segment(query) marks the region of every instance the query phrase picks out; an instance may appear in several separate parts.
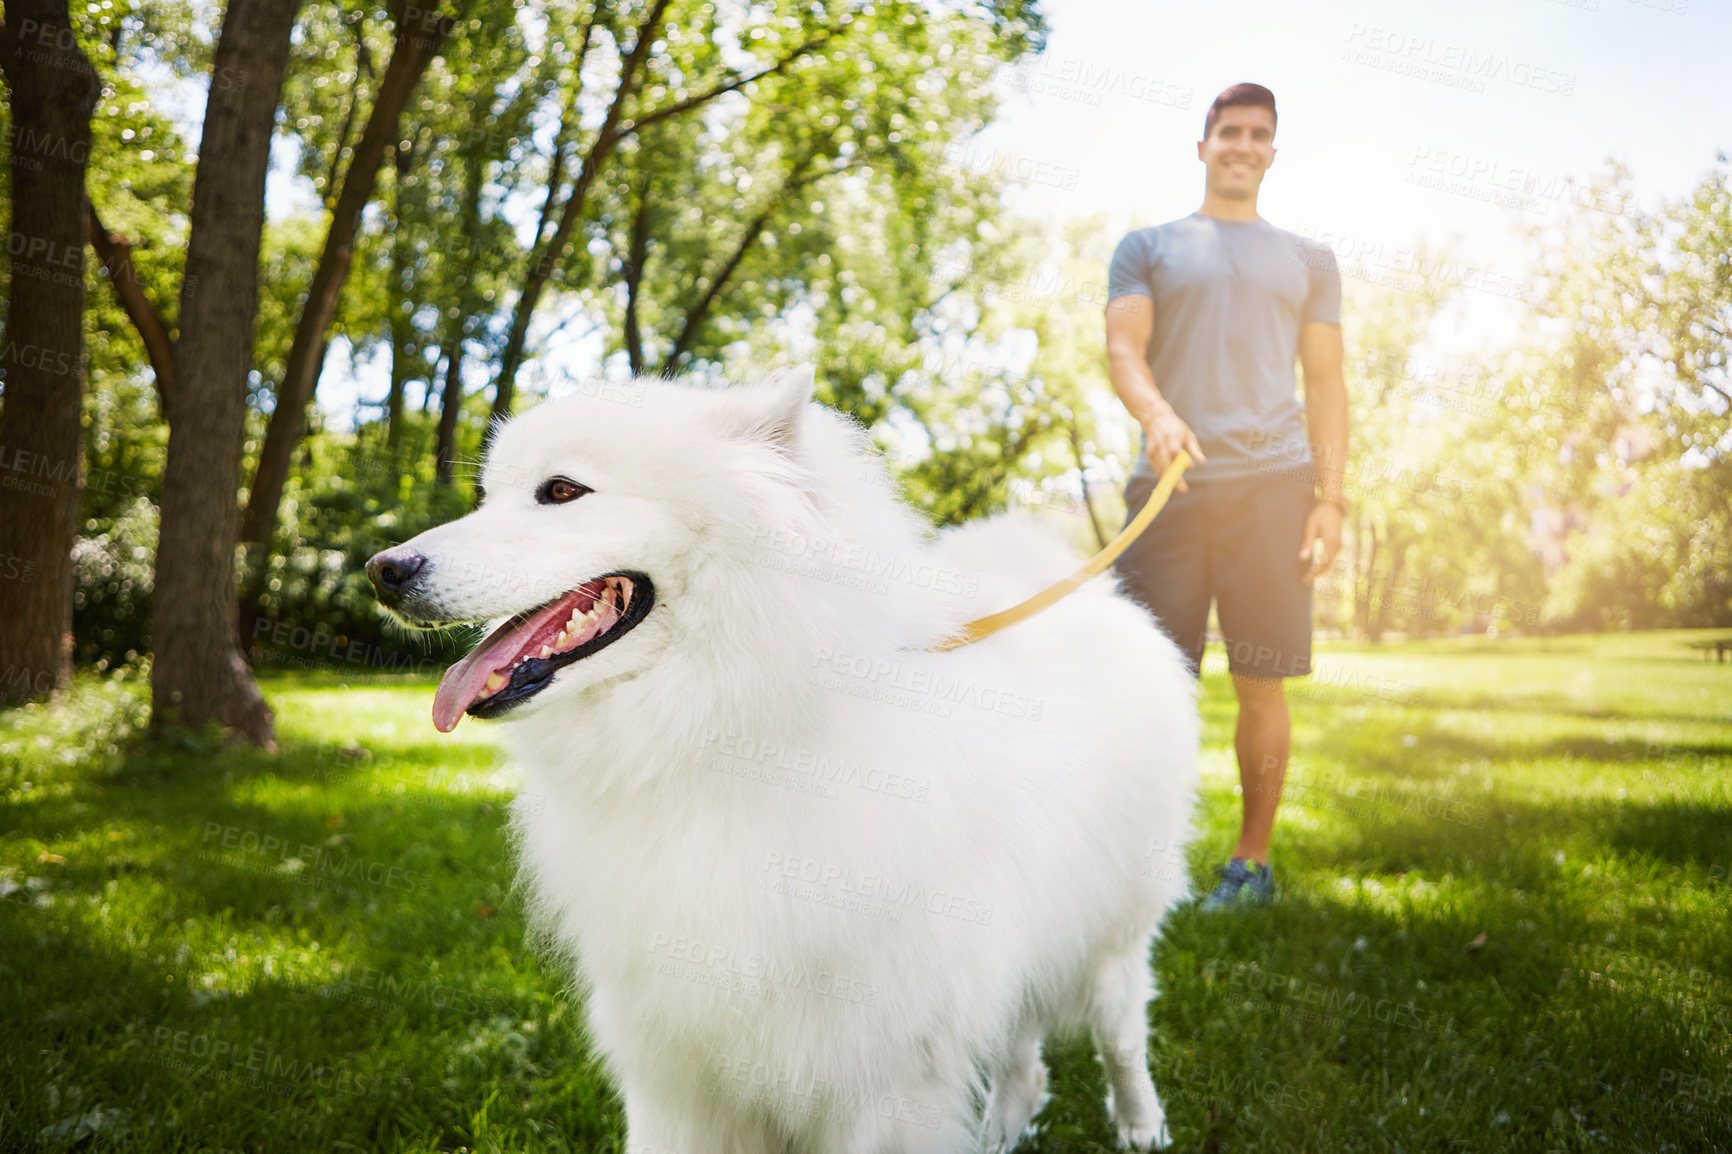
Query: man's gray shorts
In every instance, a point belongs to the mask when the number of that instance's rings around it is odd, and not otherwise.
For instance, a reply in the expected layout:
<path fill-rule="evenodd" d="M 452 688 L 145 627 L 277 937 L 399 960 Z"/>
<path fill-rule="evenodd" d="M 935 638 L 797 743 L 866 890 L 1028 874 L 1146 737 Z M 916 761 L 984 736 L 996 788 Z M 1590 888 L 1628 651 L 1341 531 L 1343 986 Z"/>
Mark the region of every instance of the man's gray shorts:
<path fill-rule="evenodd" d="M 1115 565 L 1128 592 L 1149 608 L 1187 657 L 1194 677 L 1200 669 L 1211 602 L 1216 602 L 1232 674 L 1264 678 L 1302 676 L 1311 672 L 1312 588 L 1300 581 L 1306 566 L 1299 560 L 1305 521 L 1314 503 L 1311 473 L 1265 473 L 1235 478 L 1189 480 L 1189 492 L 1177 492 Z M 1126 488 L 1127 522 L 1144 506 L 1157 478 L 1137 476 Z"/>

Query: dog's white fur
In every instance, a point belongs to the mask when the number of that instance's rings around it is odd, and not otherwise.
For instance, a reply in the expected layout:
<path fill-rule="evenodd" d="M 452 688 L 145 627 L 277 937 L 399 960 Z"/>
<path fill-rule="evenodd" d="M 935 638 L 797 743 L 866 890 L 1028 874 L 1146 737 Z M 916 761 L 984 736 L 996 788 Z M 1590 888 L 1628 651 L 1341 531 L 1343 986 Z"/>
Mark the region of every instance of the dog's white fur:
<path fill-rule="evenodd" d="M 1046 1097 L 1039 1041 L 1051 1031 L 1090 1028 L 1110 1078 L 1112 1114 L 1125 1144 L 1164 1144 L 1165 1120 L 1145 1063 L 1151 940 L 1187 886 L 1172 854 L 1190 835 L 1199 737 L 1193 686 L 1175 646 L 1106 577 L 982 643 L 939 654 L 925 649 L 973 617 L 1007 607 L 1075 567 L 1071 551 L 1028 519 L 1000 517 L 931 538 L 893 492 L 861 429 L 810 400 L 810 369 L 722 390 L 640 382 L 641 407 L 581 396 L 546 403 L 500 429 L 488 452 L 480 510 L 410 542 L 429 562 L 405 612 L 426 622 L 507 617 L 612 570 L 643 570 L 656 584 L 656 605 L 631 634 L 558 673 L 554 683 L 505 717 L 502 732 L 526 780 L 513 819 L 537 910 L 587 993 L 588 1028 L 622 1094 L 632 1152 L 943 1152 L 1013 1147 Z M 537 505 L 535 487 L 558 473 L 594 490 L 568 505 Z"/>

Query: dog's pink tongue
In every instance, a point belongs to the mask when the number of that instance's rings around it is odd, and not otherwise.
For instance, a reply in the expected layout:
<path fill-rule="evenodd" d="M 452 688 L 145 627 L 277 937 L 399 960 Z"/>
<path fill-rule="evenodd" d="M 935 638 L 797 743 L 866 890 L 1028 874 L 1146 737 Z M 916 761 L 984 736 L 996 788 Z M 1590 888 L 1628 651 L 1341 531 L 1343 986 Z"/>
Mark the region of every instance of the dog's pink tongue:
<path fill-rule="evenodd" d="M 514 625 L 510 620 L 499 627 L 466 656 L 451 666 L 443 676 L 436 693 L 432 714 L 436 729 L 443 733 L 451 732 L 459 723 L 467 708 L 480 694 L 488 678 L 495 670 L 509 667 L 528 645 L 532 644 L 547 626 L 569 615 L 572 597 L 565 597 L 537 612 L 526 620 Z"/>

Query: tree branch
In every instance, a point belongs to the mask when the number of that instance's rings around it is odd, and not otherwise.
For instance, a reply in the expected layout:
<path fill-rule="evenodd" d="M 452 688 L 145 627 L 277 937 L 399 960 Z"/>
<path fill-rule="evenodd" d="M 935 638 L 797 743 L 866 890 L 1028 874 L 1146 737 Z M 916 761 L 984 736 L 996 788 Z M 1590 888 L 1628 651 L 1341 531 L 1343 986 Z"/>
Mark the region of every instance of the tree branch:
<path fill-rule="evenodd" d="M 561 214 L 559 225 L 547 247 L 532 252 L 531 264 L 506 341 L 495 386 L 492 420 L 500 420 L 508 415 L 513 399 L 515 375 L 523 360 L 530 319 L 541 295 L 568 246 L 572 230 L 585 204 L 592 183 L 621 140 L 655 124 L 690 110 L 757 80 L 782 71 L 800 57 L 839 34 L 833 30 L 803 45 L 769 67 L 757 73 L 739 77 L 634 120 L 622 122 L 623 109 L 635 90 L 637 77 L 669 2 L 659 0 L 640 26 L 636 42 L 621 66 L 618 85 L 596 138 L 587 152 Z"/>
<path fill-rule="evenodd" d="M 769 198 L 763 210 L 751 221 L 733 252 L 720 269 L 711 277 L 703 295 L 687 313 L 678 336 L 664 363 L 662 376 L 671 376 L 687 353 L 710 309 L 772 218 L 778 205 L 794 193 L 813 183 L 856 166 L 855 161 L 827 167 L 818 173 L 806 172 L 816 157 L 815 153 L 808 152 L 796 165 L 777 193 Z"/>
<path fill-rule="evenodd" d="M 758 72 L 737 77 L 733 80 L 625 123 L 618 131 L 618 137 L 623 138 L 671 117 L 675 116 L 756 81 L 780 73 L 802 56 L 823 45 L 839 33 L 831 30 L 823 36 L 802 45 L 773 65 Z"/>
<path fill-rule="evenodd" d="M 645 264 L 647 260 L 651 222 L 650 178 L 646 175 L 633 219 L 627 255 L 623 275 L 627 291 L 627 299 L 624 318 L 624 333 L 630 369 L 635 376 L 643 372 L 644 360 L 641 327 L 638 314 L 639 295 Z"/>
<path fill-rule="evenodd" d="M 365 42 L 362 20 L 358 20 L 355 25 L 357 45 L 356 70 L 349 97 L 349 105 L 337 139 L 326 179 L 325 192 L 321 199 L 328 209 L 334 203 L 338 187 L 338 174 L 343 153 L 347 147 L 359 100 L 362 70 L 371 78 L 374 74 L 370 51 Z"/>
<path fill-rule="evenodd" d="M 534 251 L 540 247 L 552 220 L 555 208 L 558 203 L 558 192 L 563 183 L 563 172 L 567 145 L 562 132 L 551 158 L 546 194 L 530 248 Z"/>
<path fill-rule="evenodd" d="M 600 6 L 597 0 L 583 29 L 583 35 L 573 72 L 573 84 L 567 105 L 562 115 L 549 170 L 547 192 L 530 249 L 532 253 L 540 248 L 559 202 L 558 193 L 564 182 L 565 159 L 570 143 L 567 132 L 579 122 L 578 102 L 582 91 L 582 70 L 593 42 L 593 29 Z"/>
<path fill-rule="evenodd" d="M 169 396 L 173 388 L 173 343 L 159 314 L 146 296 L 131 257 L 131 244 L 123 237 L 110 233 L 102 223 L 94 206 L 87 197 L 85 201 L 85 220 L 88 239 L 105 265 L 116 295 L 144 343 L 155 377 L 160 407 L 166 418 Z"/>
<path fill-rule="evenodd" d="M 639 27 L 636 43 L 622 62 L 618 83 L 594 142 L 587 152 L 560 214 L 559 224 L 545 248 L 532 253 L 529 271 L 518 301 L 496 381 L 491 417 L 496 422 L 508 416 L 513 397 L 515 376 L 523 358 L 530 318 L 546 286 L 570 242 L 571 234 L 586 203 L 590 186 L 620 140 L 616 128 L 670 0 L 658 0 Z"/>

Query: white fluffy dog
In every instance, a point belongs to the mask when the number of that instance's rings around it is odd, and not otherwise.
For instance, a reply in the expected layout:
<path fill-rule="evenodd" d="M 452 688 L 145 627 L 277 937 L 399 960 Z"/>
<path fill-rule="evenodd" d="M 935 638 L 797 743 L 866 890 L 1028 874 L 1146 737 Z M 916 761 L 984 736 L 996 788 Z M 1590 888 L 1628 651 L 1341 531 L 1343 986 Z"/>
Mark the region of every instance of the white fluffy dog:
<path fill-rule="evenodd" d="M 894 494 L 861 429 L 812 401 L 808 368 L 725 391 L 639 381 L 628 393 L 553 400 L 502 427 L 489 446 L 479 510 L 379 555 L 367 567 L 384 601 L 414 625 L 505 620 L 443 679 L 433 712 L 441 731 L 468 715 L 497 718 L 526 783 L 513 819 L 537 911 L 585 989 L 589 1030 L 623 1097 L 630 1150 L 650 1154 L 1005 1150 L 1014 1146 L 1046 1098 L 1042 1036 L 1087 1026 L 1105 1066 L 1120 1140 L 1138 1148 L 1166 1143 L 1163 1113 L 1145 1063 L 1151 944 L 1162 917 L 1188 890 L 1180 850 L 1190 834 L 1199 735 L 1193 687 L 1177 649 L 1104 577 L 1028 620 L 954 652 L 928 650 L 972 618 L 1007 607 L 1075 567 L 1071 551 L 1029 521 L 1002 517 L 932 537 Z"/>

